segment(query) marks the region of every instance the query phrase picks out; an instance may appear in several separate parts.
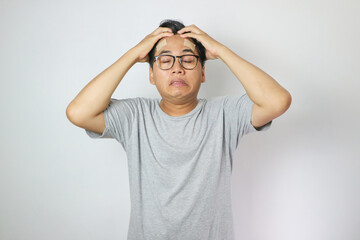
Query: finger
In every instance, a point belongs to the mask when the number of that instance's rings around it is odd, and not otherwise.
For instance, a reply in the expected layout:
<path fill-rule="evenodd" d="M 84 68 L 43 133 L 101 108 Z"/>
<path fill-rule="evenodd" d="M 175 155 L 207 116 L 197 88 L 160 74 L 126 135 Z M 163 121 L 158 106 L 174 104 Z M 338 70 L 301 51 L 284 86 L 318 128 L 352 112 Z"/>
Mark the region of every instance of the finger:
<path fill-rule="evenodd" d="M 164 27 L 160 27 L 156 29 L 153 33 L 154 34 L 159 34 L 165 32 L 172 32 L 172 30 L 173 29 Z"/>
<path fill-rule="evenodd" d="M 157 36 L 160 36 L 160 38 L 174 35 L 174 33 L 170 32 L 165 32 L 161 33 Z"/>
<path fill-rule="evenodd" d="M 158 34 L 173 34 L 173 32 L 171 31 L 163 31 Z"/>
<path fill-rule="evenodd" d="M 183 29 L 187 30 L 191 30 L 198 29 L 199 30 L 193 23 L 192 25 L 186 26 L 180 30 L 185 30 Z"/>
<path fill-rule="evenodd" d="M 176 33 L 180 34 L 188 32 L 194 32 L 194 29 L 193 29 L 189 27 L 185 27 L 183 28 Z"/>
<path fill-rule="evenodd" d="M 174 34 L 171 29 L 169 30 L 164 30 L 156 32 L 155 31 L 152 35 L 156 37 L 156 38 L 160 38 L 173 35 Z M 161 30 L 160 28 L 159 30 Z"/>
<path fill-rule="evenodd" d="M 178 31 L 177 33 L 181 34 L 182 33 L 187 32 L 191 32 L 198 33 L 200 32 L 200 28 L 199 30 L 195 25 L 191 25 L 186 27 L 185 27 Z"/>
<path fill-rule="evenodd" d="M 180 34 L 180 37 L 185 38 L 189 38 L 187 37 L 198 39 L 199 37 L 198 36 L 200 35 L 190 32 L 186 33 Z"/>
<path fill-rule="evenodd" d="M 159 31 L 162 32 L 172 32 L 172 29 L 167 27 L 159 27 Z"/>
<path fill-rule="evenodd" d="M 163 38 L 172 36 L 175 35 L 171 32 L 164 32 L 162 33 L 161 33 L 155 36 L 156 41 L 157 41 Z"/>

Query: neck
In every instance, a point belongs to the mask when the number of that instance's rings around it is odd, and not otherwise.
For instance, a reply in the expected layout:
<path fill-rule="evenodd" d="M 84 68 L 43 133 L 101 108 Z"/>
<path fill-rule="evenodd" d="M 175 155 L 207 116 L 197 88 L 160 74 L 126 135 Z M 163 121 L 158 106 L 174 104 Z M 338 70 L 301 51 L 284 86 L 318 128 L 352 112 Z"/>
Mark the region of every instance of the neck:
<path fill-rule="evenodd" d="M 196 107 L 198 103 L 198 99 L 197 98 L 193 99 L 193 100 L 183 104 L 180 104 L 169 102 L 163 99 L 161 100 L 160 105 L 161 109 L 166 113 L 171 116 L 181 116 L 186 114 L 190 112 Z"/>

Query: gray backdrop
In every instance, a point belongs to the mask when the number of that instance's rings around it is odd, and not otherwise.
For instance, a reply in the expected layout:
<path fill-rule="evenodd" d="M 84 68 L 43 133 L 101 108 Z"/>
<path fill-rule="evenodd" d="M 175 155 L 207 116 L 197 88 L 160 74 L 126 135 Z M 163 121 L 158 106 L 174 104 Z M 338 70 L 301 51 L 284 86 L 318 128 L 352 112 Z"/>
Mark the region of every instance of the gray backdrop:
<path fill-rule="evenodd" d="M 238 149 L 232 177 L 232 196 L 236 239 L 261 240 L 353 240 L 360 239 L 360 189 L 359 132 L 360 21 L 358 0 L 335 1 L 285 0 L 257 1 L 93 1 L 0 0 L 0 108 L 1 146 L 0 157 L 0 240 L 7 240 L 71 240 L 75 239 L 100 240 L 126 239 L 129 221 L 130 205 L 127 160 L 124 151 L 116 140 L 106 139 L 92 140 L 84 131 L 69 122 L 65 113 L 66 107 L 87 83 L 158 27 L 161 20 L 168 18 L 183 21 L 185 25 L 194 24 L 246 60 L 264 70 L 292 94 L 292 105 L 286 113 L 273 121 L 272 129 L 265 133 L 257 132 L 243 138 Z M 199 97 L 210 98 L 222 95 L 239 95 L 245 92 L 241 84 L 220 59 L 206 62 L 206 81 L 201 88 Z M 113 98 L 142 97 L 160 97 L 155 87 L 149 83 L 149 66 L 145 63 L 137 63 L 126 75 L 114 94 Z"/>

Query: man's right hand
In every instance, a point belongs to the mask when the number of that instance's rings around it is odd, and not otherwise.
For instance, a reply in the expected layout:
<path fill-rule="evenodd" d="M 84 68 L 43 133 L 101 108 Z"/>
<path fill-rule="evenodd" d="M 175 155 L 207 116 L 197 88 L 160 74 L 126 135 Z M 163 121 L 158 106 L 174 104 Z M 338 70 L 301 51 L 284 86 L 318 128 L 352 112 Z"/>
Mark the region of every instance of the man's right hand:
<path fill-rule="evenodd" d="M 172 36 L 174 34 L 173 33 L 171 29 L 172 28 L 160 27 L 154 31 L 150 34 L 145 37 L 141 42 L 136 45 L 133 49 L 136 53 L 138 55 L 137 60 L 137 62 L 148 62 L 149 60 L 148 54 L 154 46 L 156 42 L 160 39 L 164 37 Z"/>
<path fill-rule="evenodd" d="M 148 62 L 148 54 L 158 40 L 164 37 L 171 36 L 173 35 L 171 28 L 160 27 L 147 36 L 138 44 L 121 57 L 113 64 L 103 71 L 87 84 L 67 107 L 66 114 L 69 120 L 74 124 L 80 127 L 100 133 L 104 131 L 105 127 L 104 112 L 109 104 L 112 95 L 120 82 L 129 69 L 137 62 Z"/>

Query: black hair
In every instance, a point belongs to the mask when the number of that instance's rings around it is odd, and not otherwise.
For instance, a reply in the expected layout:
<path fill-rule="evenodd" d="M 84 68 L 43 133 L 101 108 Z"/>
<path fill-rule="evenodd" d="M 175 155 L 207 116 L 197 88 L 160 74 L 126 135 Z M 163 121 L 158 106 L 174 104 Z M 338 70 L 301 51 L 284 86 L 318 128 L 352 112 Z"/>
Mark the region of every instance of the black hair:
<path fill-rule="evenodd" d="M 164 19 L 166 20 L 161 21 L 159 27 L 166 27 L 171 29 L 174 34 L 177 34 L 177 30 L 178 31 L 185 27 L 186 26 L 182 23 L 178 21 L 169 19 Z M 206 50 L 202 44 L 194 38 L 190 38 L 194 43 L 196 47 L 196 49 L 199 55 L 199 60 L 202 66 L 204 66 L 206 59 Z M 160 40 L 156 42 L 151 50 L 148 54 L 150 67 L 153 68 L 155 50 L 158 43 L 161 39 Z"/>

